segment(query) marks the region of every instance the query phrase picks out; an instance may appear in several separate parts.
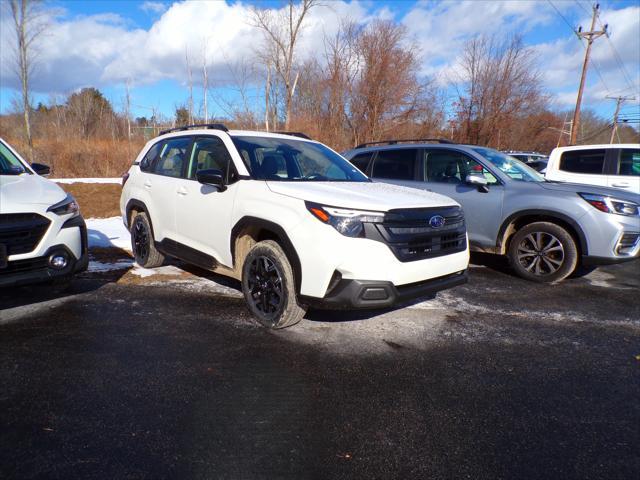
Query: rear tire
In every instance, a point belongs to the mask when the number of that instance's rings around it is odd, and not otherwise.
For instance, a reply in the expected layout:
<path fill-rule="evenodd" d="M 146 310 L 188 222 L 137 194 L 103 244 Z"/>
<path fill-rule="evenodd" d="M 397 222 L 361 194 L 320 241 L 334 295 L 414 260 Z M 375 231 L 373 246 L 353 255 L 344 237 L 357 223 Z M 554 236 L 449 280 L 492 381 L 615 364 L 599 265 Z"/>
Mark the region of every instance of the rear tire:
<path fill-rule="evenodd" d="M 559 282 L 573 273 L 578 263 L 578 250 L 575 241 L 569 232 L 558 225 L 548 222 L 536 222 L 525 226 L 515 233 L 509 245 L 508 256 L 512 267 L 519 276 L 528 280 L 543 283 Z"/>
<path fill-rule="evenodd" d="M 271 240 L 267 240 L 258 243 L 251 248 L 244 261 L 242 272 L 242 288 L 244 296 L 250 311 L 263 326 L 274 329 L 285 328 L 297 324 L 303 317 L 307 309 L 298 303 L 296 292 L 295 278 L 289 260 L 279 244 Z"/>
<path fill-rule="evenodd" d="M 132 219 L 130 228 L 131 236 L 132 250 L 136 263 L 142 267 L 147 268 L 153 268 L 161 266 L 164 261 L 164 257 L 155 247 L 155 242 L 149 220 L 145 212 L 136 212 Z"/>

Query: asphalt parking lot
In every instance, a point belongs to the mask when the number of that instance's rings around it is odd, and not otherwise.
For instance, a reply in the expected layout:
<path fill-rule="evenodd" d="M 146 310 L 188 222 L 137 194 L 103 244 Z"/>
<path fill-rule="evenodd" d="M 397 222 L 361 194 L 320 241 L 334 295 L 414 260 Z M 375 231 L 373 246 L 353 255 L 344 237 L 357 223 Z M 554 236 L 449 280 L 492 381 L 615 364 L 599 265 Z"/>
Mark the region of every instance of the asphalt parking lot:
<path fill-rule="evenodd" d="M 109 271 L 84 275 L 62 296 L 37 287 L 0 292 L 0 474 L 1 478 L 475 478 L 535 478 L 628 479 L 640 476 L 640 262 L 604 268 L 556 286 L 530 284 L 511 275 L 503 265 L 475 257 L 469 284 L 401 309 L 362 313 L 310 312 L 300 324 L 285 331 L 269 332 L 254 324 L 234 283 L 203 272 L 165 266 L 158 274 Z"/>

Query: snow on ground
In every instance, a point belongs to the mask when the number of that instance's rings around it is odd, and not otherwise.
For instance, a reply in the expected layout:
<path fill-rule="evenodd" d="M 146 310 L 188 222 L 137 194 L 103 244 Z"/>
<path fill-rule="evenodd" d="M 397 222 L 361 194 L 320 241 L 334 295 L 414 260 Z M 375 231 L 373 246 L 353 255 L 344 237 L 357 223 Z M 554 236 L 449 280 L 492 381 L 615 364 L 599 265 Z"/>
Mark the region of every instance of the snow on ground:
<path fill-rule="evenodd" d="M 49 179 L 52 181 L 58 183 L 64 184 L 83 183 L 106 184 L 121 184 L 122 180 L 121 178 L 62 178 L 58 179 Z"/>
<path fill-rule="evenodd" d="M 91 218 L 86 220 L 88 235 L 89 248 L 95 247 L 106 248 L 112 247 L 119 248 L 129 251 L 131 250 L 131 244 L 130 235 L 124 225 L 121 217 L 111 217 L 109 218 Z"/>

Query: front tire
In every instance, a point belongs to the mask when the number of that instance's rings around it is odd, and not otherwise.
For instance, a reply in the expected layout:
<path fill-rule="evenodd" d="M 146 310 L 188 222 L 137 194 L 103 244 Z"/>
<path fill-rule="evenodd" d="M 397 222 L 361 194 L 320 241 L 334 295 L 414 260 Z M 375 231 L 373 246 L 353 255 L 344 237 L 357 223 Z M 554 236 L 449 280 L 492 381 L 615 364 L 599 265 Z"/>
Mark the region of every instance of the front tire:
<path fill-rule="evenodd" d="M 303 317 L 307 309 L 298 303 L 293 272 L 289 260 L 279 244 L 271 240 L 267 240 L 255 244 L 245 258 L 242 271 L 242 288 L 245 299 L 251 312 L 263 326 L 274 329 L 284 328 L 297 324 Z"/>
<path fill-rule="evenodd" d="M 147 268 L 153 268 L 161 266 L 164 261 L 164 257 L 155 247 L 155 242 L 149 220 L 145 212 L 137 212 L 132 218 L 130 231 L 131 235 L 132 250 L 136 263 L 142 267 Z"/>
<path fill-rule="evenodd" d="M 543 283 L 559 282 L 573 273 L 577 266 L 578 260 L 578 250 L 575 241 L 569 232 L 558 225 L 548 222 L 535 222 L 522 228 L 515 233 L 509 245 L 508 256 L 512 267 L 519 276 L 528 280 Z"/>

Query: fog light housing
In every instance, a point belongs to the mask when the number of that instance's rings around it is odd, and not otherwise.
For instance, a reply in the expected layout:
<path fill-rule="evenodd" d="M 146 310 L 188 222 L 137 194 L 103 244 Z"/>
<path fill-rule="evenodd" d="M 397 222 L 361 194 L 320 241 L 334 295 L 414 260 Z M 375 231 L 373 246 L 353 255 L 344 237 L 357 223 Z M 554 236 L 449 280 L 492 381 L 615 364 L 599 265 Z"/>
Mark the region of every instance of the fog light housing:
<path fill-rule="evenodd" d="M 65 252 L 53 253 L 49 258 L 49 266 L 54 269 L 58 270 L 62 270 L 69 264 L 69 260 L 68 256 Z"/>

